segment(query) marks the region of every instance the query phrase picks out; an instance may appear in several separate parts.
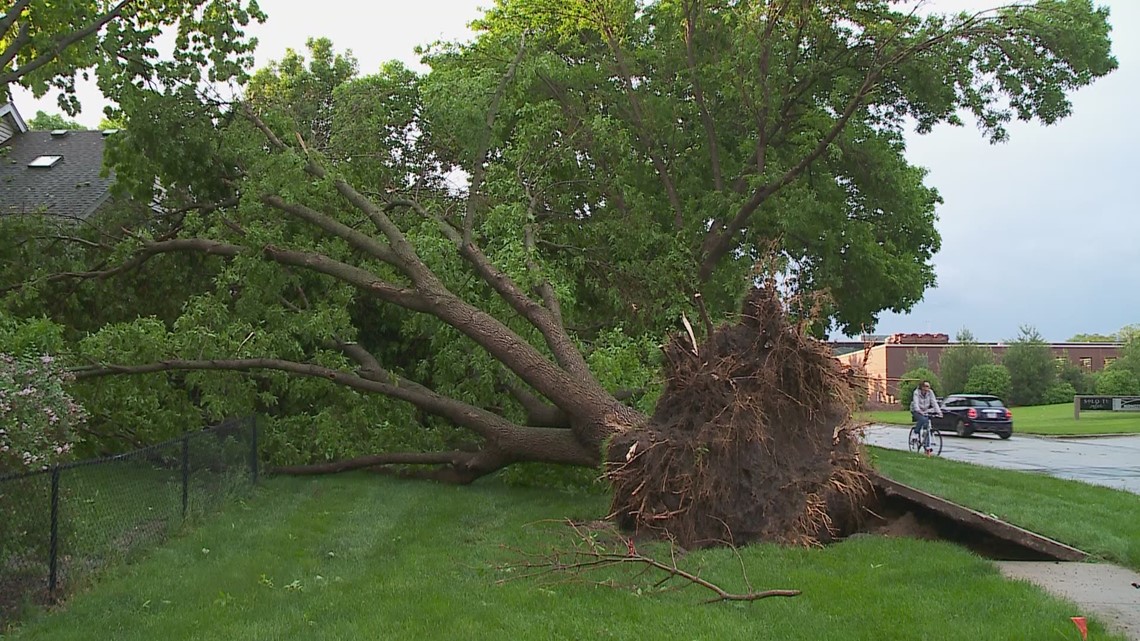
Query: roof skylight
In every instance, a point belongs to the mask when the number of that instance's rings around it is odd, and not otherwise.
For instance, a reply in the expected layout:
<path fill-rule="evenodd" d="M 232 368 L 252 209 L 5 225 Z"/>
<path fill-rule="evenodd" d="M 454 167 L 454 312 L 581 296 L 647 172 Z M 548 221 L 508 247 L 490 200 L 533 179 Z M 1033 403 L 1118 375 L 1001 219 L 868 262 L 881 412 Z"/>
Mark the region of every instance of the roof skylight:
<path fill-rule="evenodd" d="M 50 168 L 57 164 L 64 157 L 59 155 L 42 155 L 37 157 L 27 164 L 29 168 Z"/>

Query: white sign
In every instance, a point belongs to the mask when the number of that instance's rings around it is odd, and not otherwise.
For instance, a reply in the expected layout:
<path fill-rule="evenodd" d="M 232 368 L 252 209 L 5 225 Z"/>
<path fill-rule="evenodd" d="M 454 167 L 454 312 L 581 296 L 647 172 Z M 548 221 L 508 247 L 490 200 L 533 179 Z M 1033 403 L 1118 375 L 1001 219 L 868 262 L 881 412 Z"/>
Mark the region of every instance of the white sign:
<path fill-rule="evenodd" d="M 1113 411 L 1140 411 L 1140 397 L 1118 397 L 1113 399 Z"/>

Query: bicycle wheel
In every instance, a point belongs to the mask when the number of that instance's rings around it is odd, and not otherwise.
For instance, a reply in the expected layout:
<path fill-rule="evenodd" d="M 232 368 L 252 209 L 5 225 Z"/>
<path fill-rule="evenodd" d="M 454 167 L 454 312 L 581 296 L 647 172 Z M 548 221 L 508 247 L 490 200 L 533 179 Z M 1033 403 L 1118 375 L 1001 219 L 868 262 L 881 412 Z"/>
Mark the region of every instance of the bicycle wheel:
<path fill-rule="evenodd" d="M 932 428 L 929 435 L 930 441 L 931 455 L 936 456 L 940 455 L 943 447 L 943 438 L 941 434 L 938 430 Z"/>
<path fill-rule="evenodd" d="M 920 434 L 910 430 L 908 433 L 908 450 L 913 453 L 917 453 L 921 451 L 922 448 L 921 443 L 922 443 Z"/>

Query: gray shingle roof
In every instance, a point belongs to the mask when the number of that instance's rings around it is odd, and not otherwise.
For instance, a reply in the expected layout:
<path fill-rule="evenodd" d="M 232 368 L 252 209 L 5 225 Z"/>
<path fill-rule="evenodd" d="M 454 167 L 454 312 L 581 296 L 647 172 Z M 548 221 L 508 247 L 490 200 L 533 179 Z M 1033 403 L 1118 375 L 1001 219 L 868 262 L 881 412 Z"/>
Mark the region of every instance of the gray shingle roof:
<path fill-rule="evenodd" d="M 36 212 L 81 219 L 87 218 L 108 199 L 113 176 L 101 177 L 105 138 L 100 131 L 70 131 L 62 136 L 53 136 L 47 131 L 29 131 L 17 134 L 0 147 L 0 215 Z M 32 168 L 27 165 L 38 156 L 62 156 L 59 161 L 49 168 Z"/>

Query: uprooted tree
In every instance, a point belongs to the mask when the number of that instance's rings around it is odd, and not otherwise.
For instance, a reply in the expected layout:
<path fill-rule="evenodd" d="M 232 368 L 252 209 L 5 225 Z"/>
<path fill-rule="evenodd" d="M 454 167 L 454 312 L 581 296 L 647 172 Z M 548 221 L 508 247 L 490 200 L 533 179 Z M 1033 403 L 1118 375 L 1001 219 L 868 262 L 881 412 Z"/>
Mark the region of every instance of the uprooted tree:
<path fill-rule="evenodd" d="M 904 158 L 903 129 L 915 123 L 920 132 L 971 115 L 995 143 L 1013 118 L 1055 122 L 1070 112 L 1066 93 L 1112 71 L 1106 13 L 1085 0 L 1051 0 L 954 17 L 900 12 L 890 2 L 501 0 L 476 23 L 479 36 L 469 44 L 433 46 L 425 53 L 426 76 L 393 63 L 364 78 L 324 40 L 311 43 L 312 63 L 295 54 L 253 76 L 239 101 L 212 94 L 177 66 L 154 68 L 142 83 L 125 64 L 115 96 L 129 127 L 110 142 L 120 187 L 147 203 L 159 183 L 166 213 L 135 228 L 89 277 L 113 277 L 170 254 L 193 253 L 212 257 L 178 319 L 114 324 L 84 340 L 79 353 L 100 360 L 77 375 L 110 387 L 130 374 L 167 373 L 197 406 L 219 415 L 255 405 L 279 414 L 300 411 L 306 421 L 286 424 L 276 436 L 285 470 L 301 473 L 406 465 L 435 477 L 466 483 L 520 461 L 607 467 L 619 520 L 632 528 L 667 531 L 685 546 L 760 538 L 800 543 L 823 540 L 848 528 L 867 487 L 848 426 L 847 384 L 813 333 L 873 324 L 879 311 L 909 309 L 933 282 L 935 192 Z M 617 389 L 645 384 L 626 370 L 647 371 L 645 357 L 622 361 L 651 338 L 673 333 L 682 315 L 696 324 L 666 345 L 664 390 L 650 416 L 652 397 Z M 352 444 L 325 448 L 322 428 L 357 424 Z M 780 272 L 801 294 L 786 300 L 765 277 Z M 395 417 L 426 428 L 395 439 Z"/>

